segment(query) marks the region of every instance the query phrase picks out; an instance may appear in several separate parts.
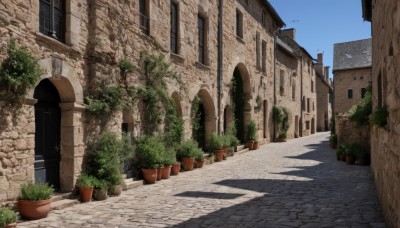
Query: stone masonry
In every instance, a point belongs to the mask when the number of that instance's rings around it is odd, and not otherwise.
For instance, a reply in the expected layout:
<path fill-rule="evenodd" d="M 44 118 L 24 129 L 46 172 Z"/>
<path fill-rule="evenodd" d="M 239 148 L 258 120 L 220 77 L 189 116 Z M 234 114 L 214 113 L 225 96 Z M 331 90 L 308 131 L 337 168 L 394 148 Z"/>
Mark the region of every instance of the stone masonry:
<path fill-rule="evenodd" d="M 323 54 L 319 52 L 318 56 L 318 60 L 315 67 L 317 74 L 316 79 L 317 101 L 317 131 L 326 131 L 331 129 L 331 124 L 333 100 L 333 93 L 332 82 L 329 78 L 329 67 L 324 67 L 323 62 Z"/>

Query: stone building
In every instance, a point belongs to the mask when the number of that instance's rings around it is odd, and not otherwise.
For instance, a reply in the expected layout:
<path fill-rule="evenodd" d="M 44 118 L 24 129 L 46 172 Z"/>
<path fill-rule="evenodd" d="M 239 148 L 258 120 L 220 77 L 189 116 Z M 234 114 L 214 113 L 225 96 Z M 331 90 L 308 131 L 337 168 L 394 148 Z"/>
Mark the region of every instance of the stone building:
<path fill-rule="evenodd" d="M 316 97 L 315 70 L 313 66 L 313 59 L 309 53 L 296 42 L 295 35 L 296 31 L 293 29 L 280 30 L 277 40 L 276 58 L 275 99 L 276 99 L 275 104 L 285 107 L 289 109 L 291 113 L 290 127 L 288 131 L 288 138 L 310 135 L 315 133 L 316 127 Z"/>
<path fill-rule="evenodd" d="M 371 82 L 372 46 L 372 39 L 361 40 L 334 44 L 334 61 L 333 65 L 334 83 L 335 96 L 334 101 L 334 113 L 343 113 L 349 110 L 352 106 L 356 104 L 363 98 L 366 91 Z"/>
<path fill-rule="evenodd" d="M 324 66 L 323 61 L 323 54 L 319 52 L 317 63 L 315 64 L 316 74 L 317 74 L 316 79 L 317 101 L 317 131 L 327 131 L 331 129 L 332 108 L 333 104 L 333 95 L 334 95 L 332 86 L 332 82 L 329 76 L 329 66 Z"/>
<path fill-rule="evenodd" d="M 400 149 L 400 143 L 399 139 L 400 135 L 400 82 L 397 77 L 400 73 L 400 42 L 399 38 L 400 34 L 400 2 L 395 0 L 385 1 L 379 1 L 363 0 L 363 15 L 364 19 L 372 22 L 372 78 L 373 100 L 373 113 L 379 109 L 387 109 L 388 112 L 387 123 L 385 127 L 372 126 L 371 135 L 371 167 L 381 205 L 383 210 L 388 227 L 400 227 Z"/>

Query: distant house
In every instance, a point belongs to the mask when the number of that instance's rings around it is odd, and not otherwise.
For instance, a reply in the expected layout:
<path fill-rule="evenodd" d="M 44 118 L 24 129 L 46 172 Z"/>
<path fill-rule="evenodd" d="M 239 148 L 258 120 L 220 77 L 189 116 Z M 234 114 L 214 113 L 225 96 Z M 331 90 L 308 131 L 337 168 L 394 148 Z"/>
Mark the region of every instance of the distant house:
<path fill-rule="evenodd" d="M 343 113 L 349 110 L 352 106 L 360 101 L 364 96 L 367 88 L 371 82 L 372 39 L 363 39 L 365 40 L 360 40 L 342 43 L 338 43 L 334 45 L 334 61 L 333 65 L 334 83 L 334 113 Z"/>

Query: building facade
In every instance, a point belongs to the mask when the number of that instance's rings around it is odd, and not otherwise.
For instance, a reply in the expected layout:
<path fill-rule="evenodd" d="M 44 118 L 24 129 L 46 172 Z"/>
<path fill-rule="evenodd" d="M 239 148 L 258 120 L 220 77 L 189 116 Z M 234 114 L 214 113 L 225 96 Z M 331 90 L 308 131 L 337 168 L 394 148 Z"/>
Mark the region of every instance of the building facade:
<path fill-rule="evenodd" d="M 185 138 L 192 138 L 191 109 L 196 96 L 200 99 L 200 119 L 204 137 L 198 140 L 206 148 L 211 132 L 225 133 L 235 123 L 242 130 L 238 137 L 244 142 L 246 138 L 247 125 L 252 119 L 257 122 L 259 139 L 264 142 L 274 141 L 272 110 L 273 105 L 290 106 L 294 115 L 289 137 L 305 136 L 314 133 L 316 128 L 316 85 L 312 57 L 296 43 L 288 45 L 297 50 L 295 57 L 276 49 L 276 34 L 285 24 L 268 1 L 229 0 L 225 1 L 165 1 L 147 0 L 111 2 L 103 0 L 72 1 L 28 1 L 24 2 L 12 0 L 0 3 L 0 31 L 2 35 L 0 42 L 4 48 L 14 37 L 18 46 L 25 46 L 37 58 L 44 73 L 36 84 L 30 88 L 19 109 L 4 109 L 0 115 L 0 202 L 16 199 L 22 182 L 41 180 L 53 185 L 60 193 L 73 191 L 77 178 L 85 166 L 84 157 L 88 143 L 101 131 L 108 130 L 120 134 L 124 132 L 134 137 L 142 135 L 144 114 L 141 101 L 134 102 L 131 109 L 115 110 L 105 117 L 94 117 L 88 114 L 86 99 L 103 85 L 124 86 L 128 87 L 143 84 L 143 80 L 137 72 L 123 73 L 119 65 L 122 59 L 130 61 L 140 68 L 142 51 L 163 55 L 170 66 L 181 78 L 186 90 L 181 92 L 177 83 L 168 82 L 168 94 L 174 100 L 177 114 L 184 120 Z M 282 70 L 284 78 L 284 94 L 277 93 L 277 79 Z M 1 52 L 0 60 L 7 58 L 7 53 Z M 239 96 L 244 99 L 235 100 Z"/>
<path fill-rule="evenodd" d="M 398 38 L 400 34 L 400 25 L 398 22 L 400 19 L 400 2 L 394 0 L 386 1 L 379 1 L 363 0 L 363 15 L 365 20 L 372 21 L 372 53 L 373 57 L 372 66 L 373 113 L 380 109 L 386 109 L 388 112 L 387 122 L 384 127 L 373 126 L 371 130 L 371 168 L 377 189 L 378 194 L 388 227 L 400 227 L 400 185 L 400 146 L 399 142 L 400 132 L 400 114 L 399 109 L 400 102 L 399 90 L 400 86 L 398 76 L 400 73 L 400 42 Z"/>
<path fill-rule="evenodd" d="M 334 64 L 333 68 L 335 97 L 334 100 L 334 109 L 335 113 L 343 113 L 348 111 L 351 107 L 359 102 L 364 96 L 371 81 L 372 48 L 372 39 L 361 40 L 334 44 Z"/>
<path fill-rule="evenodd" d="M 316 75 L 317 73 L 316 79 L 317 101 L 317 131 L 327 131 L 331 129 L 331 125 L 333 100 L 334 92 L 333 94 L 332 82 L 329 76 L 329 66 L 324 66 L 323 59 L 323 54 L 319 52 L 317 62 L 315 65 Z"/>

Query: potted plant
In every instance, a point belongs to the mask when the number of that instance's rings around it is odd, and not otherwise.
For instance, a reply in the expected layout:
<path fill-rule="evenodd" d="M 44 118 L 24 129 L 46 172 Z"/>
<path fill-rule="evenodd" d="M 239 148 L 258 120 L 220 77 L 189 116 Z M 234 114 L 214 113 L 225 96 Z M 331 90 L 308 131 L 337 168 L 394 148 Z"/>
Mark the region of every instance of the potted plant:
<path fill-rule="evenodd" d="M 329 138 L 330 146 L 331 148 L 336 149 L 337 147 L 337 136 L 336 134 L 332 134 Z"/>
<path fill-rule="evenodd" d="M 205 162 L 204 157 L 204 153 L 203 151 L 199 149 L 197 152 L 197 154 L 195 156 L 195 160 L 196 168 L 201 168 L 203 167 Z"/>
<path fill-rule="evenodd" d="M 47 216 L 50 210 L 51 202 L 51 197 L 54 191 L 52 187 L 44 183 L 38 182 L 40 183 L 29 183 L 21 185 L 21 190 L 18 202 L 18 206 L 19 210 L 21 216 L 29 220 L 39 219 Z"/>
<path fill-rule="evenodd" d="M 106 200 L 108 197 L 108 192 L 109 184 L 108 186 L 107 181 L 99 179 L 95 179 L 97 180 L 94 183 L 94 198 L 99 201 Z"/>
<path fill-rule="evenodd" d="M 359 165 L 366 166 L 364 165 L 369 165 L 370 161 L 370 154 L 369 150 L 358 145 L 356 146 L 355 147 L 355 153 L 356 163 Z"/>
<path fill-rule="evenodd" d="M 108 193 L 111 196 L 118 196 L 122 193 L 123 187 L 124 182 L 123 179 L 122 175 L 115 175 L 109 184 Z"/>
<path fill-rule="evenodd" d="M 200 150 L 198 147 L 198 146 L 197 142 L 192 139 L 190 139 L 183 142 L 178 146 L 177 151 L 177 158 L 181 160 L 182 162 L 183 168 L 186 170 L 193 170 L 195 157 L 199 152 Z"/>
<path fill-rule="evenodd" d="M 223 146 L 224 148 L 225 143 L 223 137 L 218 135 L 214 132 L 211 135 L 209 143 L 209 149 L 214 152 L 216 158 L 215 159 L 216 162 L 222 161 L 224 153 Z"/>
<path fill-rule="evenodd" d="M 141 170 L 143 174 L 144 182 L 147 184 L 154 184 L 157 179 L 157 170 L 158 166 L 161 162 L 161 154 L 165 153 L 165 147 L 160 138 L 153 136 L 144 136 L 137 139 L 136 148 L 136 154 L 138 161 L 138 166 Z"/>
<path fill-rule="evenodd" d="M 257 127 L 255 121 L 251 120 L 247 127 L 247 138 L 248 144 L 247 144 L 249 149 L 252 150 L 258 149 L 258 144 Z"/>
<path fill-rule="evenodd" d="M 172 164 L 171 171 L 171 175 L 178 175 L 181 167 L 181 163 L 177 161 L 174 161 L 176 162 Z"/>
<path fill-rule="evenodd" d="M 346 145 L 344 152 L 346 157 L 345 161 L 346 159 L 346 164 L 350 164 L 351 165 L 355 163 L 355 150 L 354 152 L 355 147 L 352 145 L 348 145 L 347 147 Z"/>
<path fill-rule="evenodd" d="M 287 134 L 288 133 L 284 130 L 280 130 L 278 134 L 277 142 L 286 142 Z"/>
<path fill-rule="evenodd" d="M 0 227 L 5 228 L 13 228 L 17 226 L 17 215 L 14 211 L 10 210 L 7 208 L 0 208 Z"/>
<path fill-rule="evenodd" d="M 168 179 L 170 176 L 172 166 L 176 161 L 176 154 L 174 150 L 170 149 L 166 150 L 165 149 L 165 153 L 161 156 L 163 156 L 162 162 L 164 167 L 162 170 L 162 179 Z"/>
<path fill-rule="evenodd" d="M 95 177 L 83 173 L 83 174 L 80 175 L 77 180 L 77 184 L 76 184 L 79 190 L 79 192 L 81 199 L 82 202 L 87 202 L 91 201 L 93 193 L 94 187 L 94 185 L 97 180 Z"/>
<path fill-rule="evenodd" d="M 228 134 L 229 143 L 229 147 L 231 147 L 231 149 L 229 155 L 232 156 L 234 155 L 234 151 L 236 151 L 236 148 L 239 144 L 240 143 L 236 136 L 235 136 L 232 134 Z"/>

